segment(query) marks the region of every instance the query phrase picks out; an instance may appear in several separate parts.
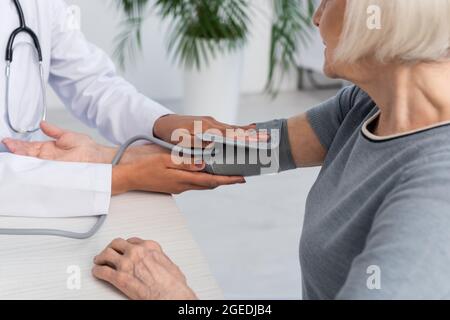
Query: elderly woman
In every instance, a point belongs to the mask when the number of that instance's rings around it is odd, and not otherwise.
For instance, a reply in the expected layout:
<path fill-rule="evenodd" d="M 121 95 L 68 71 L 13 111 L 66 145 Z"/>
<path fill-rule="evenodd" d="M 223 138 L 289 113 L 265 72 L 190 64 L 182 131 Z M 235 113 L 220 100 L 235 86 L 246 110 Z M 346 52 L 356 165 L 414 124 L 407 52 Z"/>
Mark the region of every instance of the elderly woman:
<path fill-rule="evenodd" d="M 450 64 L 449 59 L 450 21 L 450 0 L 323 0 L 314 17 L 326 47 L 324 72 L 331 78 L 342 78 L 357 84 L 340 91 L 335 97 L 304 114 L 287 120 L 284 138 L 286 149 L 282 151 L 284 169 L 323 165 L 322 170 L 308 197 L 300 250 L 300 256 L 303 278 L 303 294 L 305 299 L 450 298 L 450 280 L 448 269 L 450 262 L 450 103 Z M 94 275 L 113 284 L 132 298 L 153 299 L 196 298 L 182 274 L 156 243 L 137 239 L 122 240 L 117 239 L 95 259 Z M 367 24 L 371 7 L 380 10 L 380 29 Z"/>

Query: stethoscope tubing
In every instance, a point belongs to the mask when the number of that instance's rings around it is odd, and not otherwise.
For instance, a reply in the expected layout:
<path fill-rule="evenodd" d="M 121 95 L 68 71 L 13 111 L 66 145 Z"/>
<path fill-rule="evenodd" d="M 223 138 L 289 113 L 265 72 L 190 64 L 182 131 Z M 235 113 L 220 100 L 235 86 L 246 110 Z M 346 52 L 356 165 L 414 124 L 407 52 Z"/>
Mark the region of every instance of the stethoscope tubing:
<path fill-rule="evenodd" d="M 39 40 L 34 31 L 27 27 L 25 20 L 23 11 L 19 0 L 13 0 L 19 17 L 20 25 L 18 28 L 13 31 L 8 40 L 5 56 L 6 65 L 5 69 L 6 83 L 6 95 L 5 93 L 6 116 L 8 125 L 16 134 L 27 134 L 34 133 L 40 130 L 39 123 L 45 121 L 47 116 L 46 85 L 43 61 L 42 51 Z M 21 33 L 26 33 L 31 37 L 38 56 L 39 65 L 39 69 L 43 103 L 42 115 L 37 126 L 32 129 L 25 130 L 17 129 L 13 124 L 10 117 L 10 107 L 9 103 L 10 93 L 9 94 L 11 77 L 11 63 L 13 62 L 14 54 L 14 43 L 17 35 Z"/>

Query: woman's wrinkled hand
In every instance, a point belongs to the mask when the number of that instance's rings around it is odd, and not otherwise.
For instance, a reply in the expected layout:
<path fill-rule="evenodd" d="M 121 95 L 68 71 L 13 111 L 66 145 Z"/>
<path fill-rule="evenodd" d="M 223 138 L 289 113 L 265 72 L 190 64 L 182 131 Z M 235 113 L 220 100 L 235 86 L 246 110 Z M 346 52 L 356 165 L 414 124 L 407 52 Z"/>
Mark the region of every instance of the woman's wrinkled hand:
<path fill-rule="evenodd" d="M 163 251 L 160 245 L 153 241 L 147 241 L 137 238 L 132 238 L 127 240 L 121 239 L 116 239 L 109 244 L 99 255 L 94 258 L 94 266 L 91 273 L 97 278 L 107 282 L 114 286 L 128 297 L 135 300 L 192 300 L 197 299 L 196 295 L 188 285 L 186 278 L 180 270 Z"/>

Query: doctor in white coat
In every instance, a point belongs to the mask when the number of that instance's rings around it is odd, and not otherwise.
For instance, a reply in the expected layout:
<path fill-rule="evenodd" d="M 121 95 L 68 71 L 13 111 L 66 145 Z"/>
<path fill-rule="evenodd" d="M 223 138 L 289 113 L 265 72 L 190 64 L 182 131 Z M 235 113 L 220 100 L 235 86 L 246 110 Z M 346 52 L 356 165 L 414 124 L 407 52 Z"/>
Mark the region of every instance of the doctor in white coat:
<path fill-rule="evenodd" d="M 8 115 L 15 128 L 26 128 L 33 125 L 39 125 L 41 88 L 38 75 L 39 65 L 32 39 L 29 35 L 22 33 L 15 38 L 13 60 L 11 64 L 11 82 L 9 88 L 9 115 L 6 101 L 7 83 L 5 74 L 0 73 L 0 138 L 3 142 L 0 147 L 0 214 L 15 216 L 40 216 L 44 217 L 63 216 L 101 215 L 107 213 L 111 195 L 131 190 L 157 191 L 175 193 L 190 189 L 200 189 L 245 181 L 240 177 L 217 177 L 197 172 L 201 169 L 195 166 L 175 166 L 168 163 L 165 154 L 153 156 L 159 149 L 150 147 L 147 162 L 113 169 L 104 159 L 90 163 L 54 161 L 18 155 L 18 141 L 48 140 L 41 131 L 25 134 L 17 134 L 8 122 Z M 226 126 L 212 119 L 174 115 L 164 107 L 142 95 L 131 85 L 116 75 L 113 63 L 103 52 L 88 42 L 80 31 L 67 28 L 67 5 L 61 0 L 20 0 L 27 26 L 37 34 L 41 47 L 44 82 L 50 85 L 74 116 L 91 127 L 97 128 L 102 135 L 115 144 L 119 144 L 136 135 L 155 135 L 165 140 L 170 140 L 171 131 L 178 128 L 192 129 L 194 120 L 203 120 L 203 130 L 213 127 L 223 130 Z M 19 16 L 13 0 L 0 0 L 0 55 L 5 52 L 10 34 L 20 26 Z M 81 144 L 86 139 L 44 123 L 42 127 L 45 134 L 62 144 L 68 144 L 79 157 L 88 146 Z M 135 174 L 142 182 L 130 184 L 130 174 Z M 5 60 L 0 60 L 0 70 L 5 70 Z"/>

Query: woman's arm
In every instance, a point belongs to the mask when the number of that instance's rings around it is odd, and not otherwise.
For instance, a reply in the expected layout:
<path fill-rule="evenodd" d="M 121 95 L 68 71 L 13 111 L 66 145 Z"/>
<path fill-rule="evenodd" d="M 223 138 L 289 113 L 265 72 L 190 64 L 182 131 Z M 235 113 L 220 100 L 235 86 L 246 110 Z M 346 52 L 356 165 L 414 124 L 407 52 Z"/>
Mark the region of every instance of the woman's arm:
<path fill-rule="evenodd" d="M 282 170 L 288 170 L 294 167 L 309 167 L 322 165 L 324 161 L 329 148 L 330 148 L 341 125 L 350 110 L 355 103 L 355 99 L 358 95 L 363 93 L 357 86 L 351 86 L 343 89 L 330 99 L 309 110 L 308 112 L 289 119 L 287 122 L 287 130 L 281 130 L 280 139 L 280 162 L 282 165 Z M 260 124 L 258 126 L 269 130 L 278 129 L 282 123 L 285 128 L 284 121 L 279 120 Z M 287 139 L 290 143 L 285 143 Z"/>
<path fill-rule="evenodd" d="M 288 122 L 289 141 L 291 149 L 291 153 L 295 163 L 298 168 L 303 167 L 309 167 L 320 166 L 322 165 L 326 155 L 326 150 L 320 142 L 316 134 L 312 128 L 307 118 L 307 114 L 303 114 L 289 119 Z"/>

